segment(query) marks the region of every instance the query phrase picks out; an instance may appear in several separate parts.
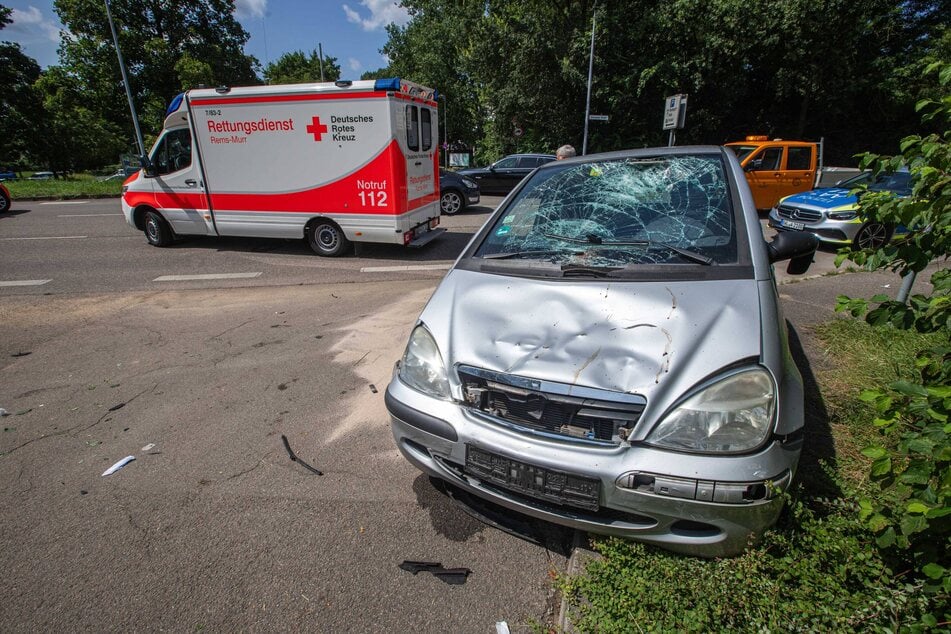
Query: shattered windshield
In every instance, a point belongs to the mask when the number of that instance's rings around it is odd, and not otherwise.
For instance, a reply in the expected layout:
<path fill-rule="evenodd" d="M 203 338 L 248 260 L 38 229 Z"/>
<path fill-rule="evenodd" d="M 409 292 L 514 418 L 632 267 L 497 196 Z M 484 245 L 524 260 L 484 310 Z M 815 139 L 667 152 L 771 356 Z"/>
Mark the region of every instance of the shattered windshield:
<path fill-rule="evenodd" d="M 737 242 L 729 190 L 720 156 L 707 154 L 630 158 L 553 165 L 536 173 L 493 225 L 474 256 L 486 259 L 540 260 L 564 266 L 603 267 L 627 267 L 644 264 L 706 265 L 735 263 L 737 259 Z"/>

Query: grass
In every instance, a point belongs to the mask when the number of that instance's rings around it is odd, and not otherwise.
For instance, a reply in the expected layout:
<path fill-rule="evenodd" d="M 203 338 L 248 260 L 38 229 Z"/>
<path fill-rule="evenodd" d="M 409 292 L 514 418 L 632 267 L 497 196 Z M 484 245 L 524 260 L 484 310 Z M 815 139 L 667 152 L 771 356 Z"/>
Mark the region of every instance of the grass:
<path fill-rule="evenodd" d="M 76 174 L 68 177 L 34 181 L 25 179 L 4 182 L 14 200 L 20 200 L 32 198 L 42 198 L 65 199 L 105 196 L 117 196 L 121 194 L 122 179 L 115 179 L 107 181 L 100 181 L 95 177 L 89 174 Z"/>
<path fill-rule="evenodd" d="M 870 460 L 859 452 L 877 434 L 872 425 L 873 411 L 857 398 L 861 390 L 912 377 L 915 355 L 920 349 L 949 342 L 947 336 L 872 328 L 862 321 L 846 318 L 824 323 L 813 331 L 823 356 L 816 376 L 834 443 L 834 459 L 824 464 L 801 465 L 801 471 L 823 471 L 842 493 L 828 498 L 811 487 L 816 478 L 804 475 L 787 500 L 787 507 L 777 525 L 764 535 L 760 544 L 731 559 L 706 560 L 677 555 L 654 547 L 615 538 L 599 538 L 592 545 L 602 556 L 588 564 L 581 575 L 558 579 L 571 608 L 572 625 L 580 632 L 833 631 L 895 631 L 916 622 L 929 609 L 928 598 L 889 567 L 858 517 L 857 492 L 864 487 Z"/>

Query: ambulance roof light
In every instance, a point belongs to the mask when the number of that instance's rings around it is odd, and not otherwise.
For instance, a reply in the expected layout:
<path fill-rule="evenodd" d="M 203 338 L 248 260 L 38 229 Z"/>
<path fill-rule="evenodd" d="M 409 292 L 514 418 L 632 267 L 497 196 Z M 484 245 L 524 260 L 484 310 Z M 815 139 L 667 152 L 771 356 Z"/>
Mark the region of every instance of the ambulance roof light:
<path fill-rule="evenodd" d="M 179 109 L 184 98 L 184 93 L 180 93 L 174 97 L 168 108 L 166 112 L 166 117 Z"/>
<path fill-rule="evenodd" d="M 385 79 L 379 79 L 375 80 L 374 87 L 374 91 L 399 91 L 401 87 L 401 82 L 400 78 L 387 78 Z"/>
<path fill-rule="evenodd" d="M 230 92 L 231 88 L 228 86 L 222 85 L 217 87 L 216 86 L 215 91 L 219 94 L 225 94 L 229 92 Z"/>
<path fill-rule="evenodd" d="M 338 80 L 334 82 L 336 87 L 342 88 L 349 87 L 353 84 L 351 80 Z"/>

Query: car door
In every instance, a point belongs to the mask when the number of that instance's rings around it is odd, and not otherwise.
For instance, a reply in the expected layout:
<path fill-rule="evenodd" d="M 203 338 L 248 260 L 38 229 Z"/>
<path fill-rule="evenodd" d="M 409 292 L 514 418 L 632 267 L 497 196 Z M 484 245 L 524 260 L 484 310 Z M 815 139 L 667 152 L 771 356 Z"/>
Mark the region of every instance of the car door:
<path fill-rule="evenodd" d="M 197 161 L 193 160 L 193 147 L 190 130 L 186 128 L 178 128 L 167 131 L 157 143 L 151 156 L 151 162 L 154 170 L 152 180 L 156 204 L 177 235 L 215 235 L 215 231 Z"/>
<path fill-rule="evenodd" d="M 771 209 L 780 198 L 778 194 L 781 189 L 780 182 L 782 177 L 783 153 L 785 149 L 781 146 L 765 146 L 752 155 L 746 163 L 745 169 L 754 200 L 757 209 Z"/>
<path fill-rule="evenodd" d="M 784 166 L 777 188 L 777 197 L 780 198 L 812 189 L 815 175 L 814 170 L 816 149 L 814 145 L 806 144 L 802 145 L 790 145 L 786 147 Z"/>
<path fill-rule="evenodd" d="M 498 161 L 491 166 L 482 186 L 487 191 L 508 193 L 520 179 L 516 171 L 518 161 L 518 157 L 512 156 L 508 156 Z"/>

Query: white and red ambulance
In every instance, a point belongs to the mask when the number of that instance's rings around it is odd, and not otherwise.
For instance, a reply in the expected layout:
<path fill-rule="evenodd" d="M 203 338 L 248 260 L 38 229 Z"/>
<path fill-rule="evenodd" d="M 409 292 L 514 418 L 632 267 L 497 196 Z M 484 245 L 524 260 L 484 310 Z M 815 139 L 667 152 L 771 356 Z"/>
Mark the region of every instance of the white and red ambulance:
<path fill-rule="evenodd" d="M 422 246 L 446 230 L 440 229 L 437 105 L 435 91 L 400 78 L 364 81 L 188 90 L 169 106 L 162 133 L 151 151 L 146 167 L 123 183 L 122 208 L 129 224 L 144 232 L 149 243 L 164 247 L 181 235 L 234 236 L 305 239 L 316 253 L 330 257 L 347 252 L 352 241 L 360 241 Z"/>

